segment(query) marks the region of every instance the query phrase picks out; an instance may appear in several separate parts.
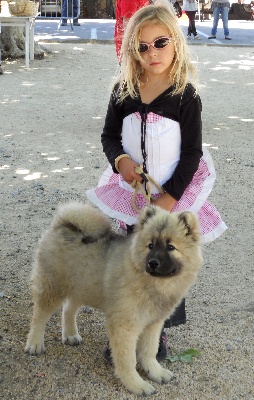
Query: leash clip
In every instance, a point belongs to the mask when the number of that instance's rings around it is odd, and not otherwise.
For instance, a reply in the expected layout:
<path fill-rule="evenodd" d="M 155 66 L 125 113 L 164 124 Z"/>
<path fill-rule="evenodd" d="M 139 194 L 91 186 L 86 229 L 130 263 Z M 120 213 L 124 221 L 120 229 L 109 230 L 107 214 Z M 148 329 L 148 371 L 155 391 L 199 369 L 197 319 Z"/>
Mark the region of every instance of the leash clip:
<path fill-rule="evenodd" d="M 143 179 L 143 180 L 146 184 L 149 180 L 144 172 L 140 173 L 140 175 Z"/>

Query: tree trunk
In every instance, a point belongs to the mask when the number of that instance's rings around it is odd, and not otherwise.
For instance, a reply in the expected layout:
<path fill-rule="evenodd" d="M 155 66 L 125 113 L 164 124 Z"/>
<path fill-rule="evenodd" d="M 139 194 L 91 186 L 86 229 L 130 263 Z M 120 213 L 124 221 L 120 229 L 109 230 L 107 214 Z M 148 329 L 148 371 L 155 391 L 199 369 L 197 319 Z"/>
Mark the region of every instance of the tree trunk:
<path fill-rule="evenodd" d="M 11 59 L 24 58 L 25 56 L 25 33 L 24 35 L 25 29 L 22 27 L 12 27 L 2 26 L 0 36 L 0 46 L 2 59 L 7 59 L 7 58 Z M 35 42 L 34 54 L 35 58 L 44 58 L 44 52 L 40 48 L 37 42 Z"/>

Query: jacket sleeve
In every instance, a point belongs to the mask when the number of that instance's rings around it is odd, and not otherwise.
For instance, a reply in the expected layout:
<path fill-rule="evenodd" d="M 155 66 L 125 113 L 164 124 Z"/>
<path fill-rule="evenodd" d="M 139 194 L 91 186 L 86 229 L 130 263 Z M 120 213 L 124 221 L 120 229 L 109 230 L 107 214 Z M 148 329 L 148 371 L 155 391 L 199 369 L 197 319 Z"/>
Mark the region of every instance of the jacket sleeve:
<path fill-rule="evenodd" d="M 106 115 L 105 122 L 103 130 L 101 137 L 101 141 L 104 152 L 115 173 L 118 173 L 115 168 L 115 160 L 119 155 L 124 154 L 122 143 L 122 135 L 123 113 L 123 103 L 117 102 L 117 88 L 112 93 L 110 99 Z"/>
<path fill-rule="evenodd" d="M 202 106 L 200 98 L 192 89 L 191 94 L 189 90 L 183 94 L 180 104 L 180 119 L 181 141 L 181 150 L 179 162 L 171 178 L 162 185 L 165 191 L 178 201 L 191 181 L 198 168 L 200 160 L 202 156 L 202 125 L 201 116 Z"/>

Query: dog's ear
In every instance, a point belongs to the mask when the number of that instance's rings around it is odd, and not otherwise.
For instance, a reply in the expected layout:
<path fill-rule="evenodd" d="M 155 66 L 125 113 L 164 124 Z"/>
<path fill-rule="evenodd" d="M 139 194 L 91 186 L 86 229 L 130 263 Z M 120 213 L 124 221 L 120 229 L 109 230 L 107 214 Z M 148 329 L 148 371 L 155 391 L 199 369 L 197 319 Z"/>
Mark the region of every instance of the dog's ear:
<path fill-rule="evenodd" d="M 182 212 L 178 215 L 179 223 L 183 225 L 186 237 L 187 236 L 191 236 L 194 241 L 198 241 L 200 237 L 200 231 L 199 224 L 197 216 L 194 213 L 187 211 L 183 212 Z"/>
<path fill-rule="evenodd" d="M 151 205 L 147 206 L 146 206 L 142 212 L 139 218 L 139 223 L 141 227 L 141 228 L 146 224 L 149 219 L 153 217 L 156 213 L 156 207 Z"/>

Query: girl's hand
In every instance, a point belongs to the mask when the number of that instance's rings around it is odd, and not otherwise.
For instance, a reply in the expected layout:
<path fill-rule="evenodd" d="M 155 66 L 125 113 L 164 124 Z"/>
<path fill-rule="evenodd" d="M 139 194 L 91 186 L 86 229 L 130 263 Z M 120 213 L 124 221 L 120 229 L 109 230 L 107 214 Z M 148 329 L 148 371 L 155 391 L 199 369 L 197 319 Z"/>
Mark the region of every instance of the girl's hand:
<path fill-rule="evenodd" d="M 120 159 L 118 163 L 118 169 L 124 181 L 130 184 L 132 183 L 134 179 L 140 182 L 142 182 L 142 177 L 138 174 L 135 173 L 135 168 L 139 165 L 132 160 L 124 157 L 125 158 Z"/>
<path fill-rule="evenodd" d="M 153 204 L 162 208 L 168 211 L 171 211 L 173 207 L 177 201 L 170 195 L 168 193 L 164 193 L 161 197 L 153 200 L 152 203 Z"/>

